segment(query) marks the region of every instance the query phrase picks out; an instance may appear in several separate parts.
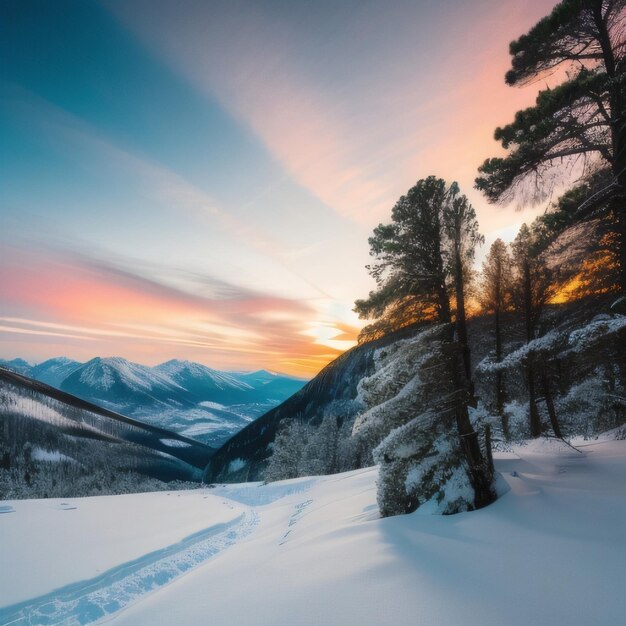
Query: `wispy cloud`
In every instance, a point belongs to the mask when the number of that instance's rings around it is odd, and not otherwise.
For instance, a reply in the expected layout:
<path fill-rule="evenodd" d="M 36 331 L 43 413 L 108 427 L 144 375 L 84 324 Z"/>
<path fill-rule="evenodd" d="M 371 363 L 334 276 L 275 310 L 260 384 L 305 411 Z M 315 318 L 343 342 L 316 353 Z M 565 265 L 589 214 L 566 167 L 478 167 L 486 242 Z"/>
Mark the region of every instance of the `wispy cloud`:
<path fill-rule="evenodd" d="M 278 273 L 289 276 L 292 284 L 299 283 L 302 294 L 330 297 L 323 288 L 293 268 L 289 261 L 294 249 L 280 242 L 270 232 L 257 224 L 253 225 L 221 207 L 211 195 L 188 180 L 182 175 L 102 134 L 98 129 L 83 119 L 18 86 L 0 83 L 0 92 L 5 106 L 10 106 L 13 114 L 20 114 L 28 125 L 54 138 L 57 143 L 57 149 L 71 152 L 75 159 L 86 153 L 88 157 L 83 162 L 83 166 L 92 163 L 92 167 L 97 168 L 104 161 L 113 172 L 113 181 L 121 175 L 133 177 L 145 195 L 160 205 L 164 204 L 211 229 L 212 236 L 230 241 L 232 253 L 255 254 Z"/>
<path fill-rule="evenodd" d="M 0 341 L 8 341 L 13 335 L 32 336 L 37 342 L 44 336 L 50 341 L 49 354 L 59 353 L 59 343 L 72 339 L 86 356 L 121 353 L 145 361 L 162 361 L 165 355 L 185 355 L 217 366 L 245 369 L 257 366 L 310 375 L 339 353 L 339 346 L 311 335 L 309 328 L 332 326 L 308 303 L 254 291 L 208 277 L 202 277 L 202 281 L 209 284 L 212 293 L 202 295 L 171 286 L 99 260 L 75 254 L 28 251 L 22 249 L 0 257 L 0 271 L 4 279 L 0 284 L 0 299 L 3 303 L 0 318 Z M 328 340 L 344 331 L 337 330 L 327 335 Z"/>
<path fill-rule="evenodd" d="M 162 1 L 133 0 L 110 4 L 116 14 L 171 65 L 250 128 L 298 182 L 340 214 L 370 224 L 387 214 L 396 198 L 419 177 L 432 173 L 459 179 L 469 189 L 479 163 L 497 148 L 491 139 L 494 123 L 508 108 L 507 116 L 533 96 L 505 87 L 502 78 L 507 62 L 507 42 L 546 10 L 548 0 L 533 0 L 522 8 L 489 1 L 440 7 L 436 4 L 400 0 L 388 3 L 322 3 L 282 5 L 280 13 L 269 3 L 235 1 L 220 6 L 188 0 L 175 5 Z M 487 219 L 496 219 L 496 212 L 486 211 Z"/>

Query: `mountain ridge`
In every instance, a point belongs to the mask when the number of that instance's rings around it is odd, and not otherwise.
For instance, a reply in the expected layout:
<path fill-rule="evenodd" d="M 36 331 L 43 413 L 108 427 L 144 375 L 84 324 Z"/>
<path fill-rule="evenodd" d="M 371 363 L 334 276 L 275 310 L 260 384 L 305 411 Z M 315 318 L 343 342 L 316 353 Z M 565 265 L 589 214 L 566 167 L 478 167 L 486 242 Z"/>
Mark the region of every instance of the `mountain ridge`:
<path fill-rule="evenodd" d="M 247 372 L 224 372 L 190 360 L 172 359 L 154 366 L 146 366 L 121 357 L 95 357 L 83 363 L 61 356 L 33 365 L 22 359 L 0 360 L 0 365 L 107 409 L 135 418 L 150 424 L 164 427 L 216 447 L 249 423 L 298 391 L 307 381 L 266 370 Z"/>

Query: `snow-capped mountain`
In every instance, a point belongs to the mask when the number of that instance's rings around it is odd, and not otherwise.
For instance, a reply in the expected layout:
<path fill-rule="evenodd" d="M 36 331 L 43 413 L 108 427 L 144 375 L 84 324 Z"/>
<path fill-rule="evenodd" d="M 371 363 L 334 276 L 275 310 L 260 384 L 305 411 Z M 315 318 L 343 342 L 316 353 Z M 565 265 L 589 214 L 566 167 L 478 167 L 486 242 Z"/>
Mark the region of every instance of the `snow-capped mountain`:
<path fill-rule="evenodd" d="M 271 409 L 299 390 L 307 381 L 264 370 L 234 373 L 220 371 L 188 360 L 173 360 L 151 367 L 132 362 L 120 357 L 97 357 L 84 364 L 65 357 L 56 357 L 34 366 L 21 359 L 0 361 L 0 365 L 110 410 L 192 437 L 214 446 L 218 446 L 255 419 Z"/>
<path fill-rule="evenodd" d="M 50 359 L 30 368 L 28 372 L 29 377 L 33 378 L 39 381 L 54 387 L 59 387 L 65 379 L 77 369 L 82 366 L 82 363 L 65 357 L 57 357 Z"/>
<path fill-rule="evenodd" d="M 74 370 L 60 385 L 61 390 L 104 406 L 118 410 L 126 414 L 131 414 L 139 407 L 155 409 L 173 404 L 182 408 L 193 406 L 193 402 L 185 397 L 185 390 L 169 377 L 153 368 L 134 363 L 120 357 L 97 358 L 91 360 Z"/>
<path fill-rule="evenodd" d="M 207 401 L 216 402 L 220 404 L 228 405 L 246 401 L 248 393 L 253 389 L 251 385 L 227 373 L 216 370 L 200 364 L 184 360 L 170 360 L 153 368 L 153 371 L 159 372 L 185 389 L 196 398 L 198 402 Z"/>

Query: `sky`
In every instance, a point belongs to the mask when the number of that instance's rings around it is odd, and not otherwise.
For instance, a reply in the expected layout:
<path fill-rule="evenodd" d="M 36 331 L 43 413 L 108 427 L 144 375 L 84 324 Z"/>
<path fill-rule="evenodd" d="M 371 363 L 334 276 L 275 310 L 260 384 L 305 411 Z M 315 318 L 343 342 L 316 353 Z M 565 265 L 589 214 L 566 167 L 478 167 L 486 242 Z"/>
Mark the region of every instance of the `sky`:
<path fill-rule="evenodd" d="M 370 261 L 367 238 L 378 223 L 388 221 L 394 202 L 419 179 L 432 174 L 458 182 L 475 207 L 487 247 L 498 236 L 511 240 L 521 223 L 532 219 L 542 207 L 491 206 L 473 187 L 476 170 L 485 158 L 501 154 L 492 131 L 534 100 L 538 86 L 509 88 L 503 78 L 509 64 L 508 44 L 548 12 L 555 3 L 543 0 L 378 0 L 221 0 L 4 0 L 0 5 L 0 358 L 22 357 L 34 363 L 60 354 L 83 361 L 98 356 L 120 356 L 149 365 L 180 357 L 225 370 L 267 369 L 308 377 L 353 344 L 363 323 L 352 311 L 354 299 L 366 297 L 374 285 L 364 266 Z"/>

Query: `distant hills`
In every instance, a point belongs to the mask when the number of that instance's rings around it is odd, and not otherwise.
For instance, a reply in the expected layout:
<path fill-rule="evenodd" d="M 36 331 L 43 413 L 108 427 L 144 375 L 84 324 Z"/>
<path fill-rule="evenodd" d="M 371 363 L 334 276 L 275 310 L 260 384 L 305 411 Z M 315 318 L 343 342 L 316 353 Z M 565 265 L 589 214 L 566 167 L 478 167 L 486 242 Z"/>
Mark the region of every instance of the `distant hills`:
<path fill-rule="evenodd" d="M 0 360 L 1 366 L 105 408 L 191 437 L 217 447 L 239 430 L 301 389 L 307 381 L 262 370 L 254 372 L 235 373 L 219 371 L 191 361 L 173 360 L 151 367 L 132 362 L 120 357 L 98 357 L 84 363 L 58 356 L 33 366 L 22 359 Z"/>

